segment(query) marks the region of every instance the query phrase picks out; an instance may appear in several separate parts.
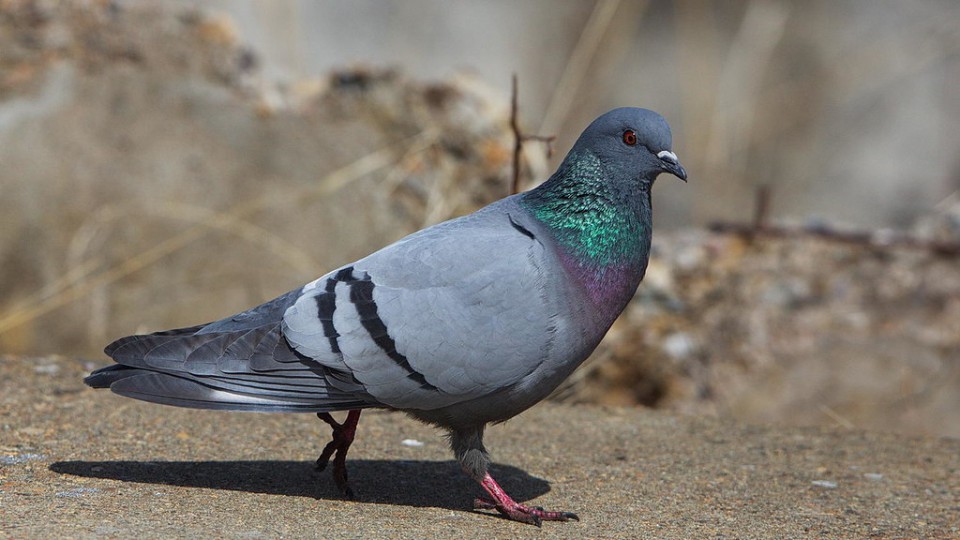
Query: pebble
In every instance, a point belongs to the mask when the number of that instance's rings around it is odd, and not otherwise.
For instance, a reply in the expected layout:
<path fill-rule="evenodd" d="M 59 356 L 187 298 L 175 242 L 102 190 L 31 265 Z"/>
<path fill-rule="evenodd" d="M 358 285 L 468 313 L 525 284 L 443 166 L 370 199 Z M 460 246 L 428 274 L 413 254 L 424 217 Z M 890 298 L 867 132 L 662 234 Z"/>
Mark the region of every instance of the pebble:
<path fill-rule="evenodd" d="M 5 465 L 14 465 L 31 461 L 43 460 L 46 456 L 41 454 L 29 453 L 24 454 L 0 456 L 0 464 Z"/>
<path fill-rule="evenodd" d="M 58 497 L 68 497 L 73 498 L 80 497 L 87 494 L 97 493 L 101 490 L 99 488 L 83 487 L 72 489 L 70 490 L 57 492 L 56 495 Z"/>

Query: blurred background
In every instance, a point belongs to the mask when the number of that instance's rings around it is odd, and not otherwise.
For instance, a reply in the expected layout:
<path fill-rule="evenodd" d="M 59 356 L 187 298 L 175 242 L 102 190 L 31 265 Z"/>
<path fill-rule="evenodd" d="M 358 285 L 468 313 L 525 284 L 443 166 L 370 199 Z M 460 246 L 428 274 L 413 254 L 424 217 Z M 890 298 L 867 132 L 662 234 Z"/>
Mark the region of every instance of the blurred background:
<path fill-rule="evenodd" d="M 513 140 L 510 125 L 511 73 L 519 79 L 519 120 L 524 132 L 557 136 L 553 156 L 537 141 L 525 144 L 521 176 L 527 188 L 547 177 L 589 120 L 615 106 L 642 106 L 663 113 L 674 129 L 674 148 L 689 172 L 690 184 L 662 180 L 655 189 L 656 245 L 648 275 L 635 300 L 591 360 L 553 398 L 562 401 L 651 407 L 758 422 L 839 426 L 960 437 L 960 91 L 960 5 L 953 0 L 673 1 L 259 1 L 0 1 L 0 354 L 30 357 L 57 353 L 103 363 L 102 346 L 120 336 L 210 321 L 276 296 L 426 225 L 460 215 L 508 194 Z"/>

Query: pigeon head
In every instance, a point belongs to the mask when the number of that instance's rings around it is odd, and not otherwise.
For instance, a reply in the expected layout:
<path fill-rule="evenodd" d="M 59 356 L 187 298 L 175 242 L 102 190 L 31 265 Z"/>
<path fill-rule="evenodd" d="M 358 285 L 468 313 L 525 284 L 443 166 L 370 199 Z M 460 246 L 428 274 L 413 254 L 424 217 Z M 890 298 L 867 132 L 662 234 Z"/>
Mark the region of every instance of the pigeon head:
<path fill-rule="evenodd" d="M 611 110 L 593 121 L 582 134 L 571 151 L 571 155 L 591 154 L 599 160 L 607 171 L 616 177 L 637 180 L 650 184 L 662 172 L 671 173 L 686 182 L 687 174 L 672 151 L 672 137 L 670 128 L 665 119 L 656 112 L 640 108 L 624 107 Z"/>

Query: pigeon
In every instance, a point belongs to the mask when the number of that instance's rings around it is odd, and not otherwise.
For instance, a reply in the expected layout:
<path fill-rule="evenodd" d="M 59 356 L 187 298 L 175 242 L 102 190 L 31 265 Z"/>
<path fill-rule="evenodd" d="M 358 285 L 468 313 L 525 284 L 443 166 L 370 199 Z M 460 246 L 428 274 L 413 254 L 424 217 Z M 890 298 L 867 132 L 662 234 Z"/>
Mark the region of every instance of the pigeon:
<path fill-rule="evenodd" d="M 322 471 L 333 458 L 333 481 L 346 496 L 353 498 L 345 461 L 363 408 L 398 410 L 448 431 L 450 446 L 463 471 L 483 488 L 473 508 L 499 511 L 506 518 L 540 526 L 542 521 L 579 520 L 575 514 L 524 505 L 511 498 L 491 476 L 483 436 L 486 425 L 506 421 L 544 399 L 589 356 L 635 293 L 647 266 L 652 230 L 651 186 L 664 171 L 686 181 L 686 172 L 672 150 L 671 130 L 663 117 L 651 110 L 623 107 L 604 113 L 586 128 L 553 175 L 534 189 L 501 199 L 473 213 L 428 227 L 264 304 L 209 324 L 121 338 L 108 345 L 104 352 L 116 362 L 85 377 L 86 385 L 148 402 L 201 409 L 314 413 L 332 428 L 332 436 L 316 463 Z M 338 422 L 329 413 L 347 410 L 346 420 Z"/>

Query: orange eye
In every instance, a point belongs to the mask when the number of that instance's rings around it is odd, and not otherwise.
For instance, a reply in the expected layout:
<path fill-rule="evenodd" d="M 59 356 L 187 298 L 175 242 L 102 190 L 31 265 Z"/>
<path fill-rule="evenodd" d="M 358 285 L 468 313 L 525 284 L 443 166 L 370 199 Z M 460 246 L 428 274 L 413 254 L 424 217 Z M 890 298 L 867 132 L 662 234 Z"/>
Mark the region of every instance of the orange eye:
<path fill-rule="evenodd" d="M 636 133 L 632 130 L 626 130 L 623 134 L 623 142 L 630 146 L 634 146 L 637 142 L 637 138 Z"/>

